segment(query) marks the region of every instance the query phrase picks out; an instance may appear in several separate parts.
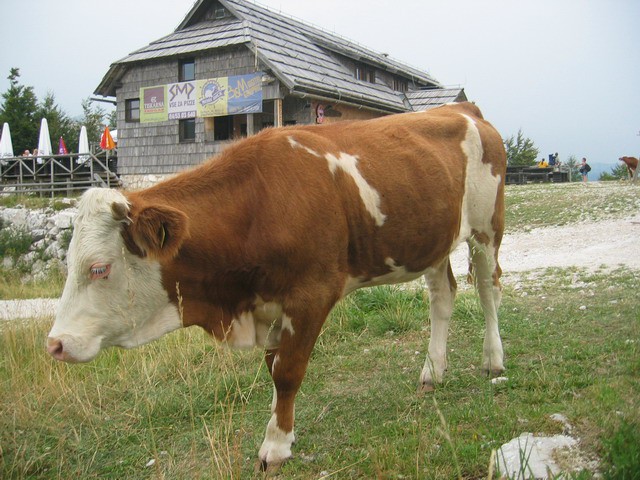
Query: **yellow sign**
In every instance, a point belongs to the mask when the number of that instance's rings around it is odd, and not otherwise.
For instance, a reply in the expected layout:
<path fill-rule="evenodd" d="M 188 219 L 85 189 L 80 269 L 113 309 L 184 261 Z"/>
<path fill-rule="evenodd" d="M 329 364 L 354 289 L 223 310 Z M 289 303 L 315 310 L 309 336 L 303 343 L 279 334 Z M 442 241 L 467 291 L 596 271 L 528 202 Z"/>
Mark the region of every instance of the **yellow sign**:
<path fill-rule="evenodd" d="M 197 100 L 196 104 L 198 117 L 224 116 L 228 114 L 228 97 L 229 92 L 228 83 L 228 77 L 221 77 L 219 78 L 200 80 L 196 82 L 197 96 Z"/>

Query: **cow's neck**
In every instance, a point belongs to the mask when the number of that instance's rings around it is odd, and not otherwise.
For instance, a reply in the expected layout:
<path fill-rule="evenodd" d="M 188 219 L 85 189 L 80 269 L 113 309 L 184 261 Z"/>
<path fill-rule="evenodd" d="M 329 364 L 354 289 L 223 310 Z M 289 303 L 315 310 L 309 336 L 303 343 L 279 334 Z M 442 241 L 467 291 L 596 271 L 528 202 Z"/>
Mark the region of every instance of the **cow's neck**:
<path fill-rule="evenodd" d="M 255 298 L 253 286 L 257 271 L 248 257 L 246 249 L 246 238 L 252 222 L 250 204 L 253 200 L 247 196 L 248 189 L 243 187 L 251 176 L 245 165 L 239 161 L 236 167 L 215 161 L 177 176 L 152 188 L 138 192 L 130 197 L 133 202 L 168 205 L 185 213 L 189 219 L 189 236 L 175 258 L 161 263 L 163 284 L 173 304 L 181 310 L 183 326 L 199 325 L 222 339 L 232 321 L 241 311 L 251 309 Z"/>

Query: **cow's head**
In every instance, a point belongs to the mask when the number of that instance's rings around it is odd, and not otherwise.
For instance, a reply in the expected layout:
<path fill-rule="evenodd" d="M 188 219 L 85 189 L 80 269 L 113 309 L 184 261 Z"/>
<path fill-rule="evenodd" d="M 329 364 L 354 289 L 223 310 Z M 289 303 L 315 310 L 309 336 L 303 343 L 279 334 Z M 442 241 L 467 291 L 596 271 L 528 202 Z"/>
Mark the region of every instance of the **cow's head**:
<path fill-rule="evenodd" d="M 181 326 L 181 320 L 176 307 L 172 304 L 162 284 L 160 262 L 169 260 L 175 256 L 187 234 L 187 218 L 182 212 L 167 206 L 143 206 L 131 205 L 122 193 L 108 189 L 91 189 L 81 197 L 67 258 L 68 277 L 47 342 L 47 350 L 55 359 L 72 362 L 86 362 L 92 360 L 103 347 L 114 346 L 130 348 L 149 342 Z"/>

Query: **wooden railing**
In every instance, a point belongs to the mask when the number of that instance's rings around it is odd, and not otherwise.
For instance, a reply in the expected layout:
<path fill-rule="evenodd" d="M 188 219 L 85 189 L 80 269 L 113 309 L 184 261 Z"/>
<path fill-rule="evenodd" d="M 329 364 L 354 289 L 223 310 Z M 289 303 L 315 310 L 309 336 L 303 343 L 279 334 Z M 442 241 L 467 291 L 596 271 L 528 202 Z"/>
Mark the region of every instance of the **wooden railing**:
<path fill-rule="evenodd" d="M 0 193 L 35 194 L 52 197 L 57 193 L 70 195 L 75 191 L 82 191 L 95 186 L 111 188 L 121 186 L 117 173 L 117 157 L 108 158 L 91 154 L 68 154 L 64 155 L 18 157 L 0 158 Z"/>

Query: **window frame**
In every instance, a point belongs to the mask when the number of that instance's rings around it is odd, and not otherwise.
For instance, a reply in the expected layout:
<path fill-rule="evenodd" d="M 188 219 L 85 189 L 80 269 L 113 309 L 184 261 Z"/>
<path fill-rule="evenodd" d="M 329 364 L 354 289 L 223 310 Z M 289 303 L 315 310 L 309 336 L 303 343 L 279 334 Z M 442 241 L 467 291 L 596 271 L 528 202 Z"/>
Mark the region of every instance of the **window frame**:
<path fill-rule="evenodd" d="M 393 90 L 399 92 L 404 93 L 408 91 L 409 82 L 406 79 L 397 77 L 393 79 Z"/>
<path fill-rule="evenodd" d="M 182 119 L 178 121 L 179 139 L 179 143 L 195 143 L 196 137 L 196 125 L 195 118 L 188 118 L 186 119 Z M 193 125 L 192 128 L 187 128 L 188 123 Z M 192 136 L 186 136 L 191 133 L 192 130 Z"/>
<path fill-rule="evenodd" d="M 178 82 L 194 81 L 195 79 L 196 62 L 194 57 L 189 57 L 187 58 L 183 58 L 178 61 Z M 192 70 L 191 75 L 187 75 L 185 67 L 192 64 Z"/>
<path fill-rule="evenodd" d="M 354 71 L 354 77 L 358 80 L 369 83 L 375 84 L 376 80 L 376 73 L 375 69 L 369 65 L 362 63 L 356 63 Z"/>
<path fill-rule="evenodd" d="M 125 99 L 125 122 L 130 123 L 140 123 L 140 97 L 137 98 Z M 137 108 L 133 108 L 133 104 L 137 103 Z M 134 112 L 137 112 L 137 118 L 134 114 Z"/>

